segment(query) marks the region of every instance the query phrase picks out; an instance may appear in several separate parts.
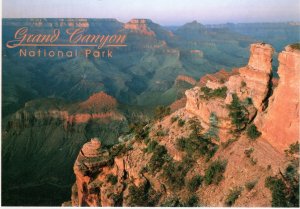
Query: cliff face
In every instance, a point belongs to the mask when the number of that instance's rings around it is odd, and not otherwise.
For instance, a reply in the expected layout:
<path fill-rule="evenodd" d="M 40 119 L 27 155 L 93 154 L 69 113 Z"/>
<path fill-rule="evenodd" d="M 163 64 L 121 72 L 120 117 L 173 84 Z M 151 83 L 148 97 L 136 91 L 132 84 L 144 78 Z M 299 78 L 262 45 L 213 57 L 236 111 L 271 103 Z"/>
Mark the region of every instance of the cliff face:
<path fill-rule="evenodd" d="M 207 75 L 200 79 L 198 87 L 186 91 L 187 102 L 186 105 L 186 110 L 198 116 L 204 126 L 208 129 L 211 124 L 212 117 L 216 117 L 217 122 L 213 125 L 219 129 L 219 136 L 221 141 L 225 140 L 229 137 L 228 130 L 233 129 L 230 114 L 228 107 L 232 101 L 232 98 L 235 93 L 241 102 L 245 102 L 249 99 L 251 99 L 251 103 L 245 105 L 246 110 L 245 113 L 249 121 L 253 119 L 258 111 L 261 112 L 265 106 L 267 95 L 270 90 L 270 84 L 272 66 L 271 65 L 273 49 L 270 45 L 258 43 L 250 45 L 250 58 L 247 66 L 234 70 L 230 73 L 223 70 L 211 75 Z"/>
<path fill-rule="evenodd" d="M 287 149 L 290 144 L 295 142 L 300 139 L 299 134 L 299 92 L 300 70 L 300 51 L 289 46 L 284 49 L 284 51 L 279 54 L 279 69 L 278 67 L 279 81 L 278 86 L 276 87 L 272 96 L 269 100 L 269 106 L 268 108 L 262 117 L 259 124 L 263 127 L 261 128 L 263 137 L 267 139 L 272 145 L 282 152 Z"/>
<path fill-rule="evenodd" d="M 150 36 L 155 36 L 154 30 L 153 32 L 148 26 L 148 24 L 150 20 L 144 19 L 133 19 L 128 22 L 129 23 L 124 24 L 124 29 L 130 30 L 132 32 L 139 33 L 143 35 Z"/>
<path fill-rule="evenodd" d="M 299 102 L 298 98 L 299 64 L 299 52 L 288 48 L 279 55 L 279 83 L 270 99 L 271 66 L 272 46 L 265 44 L 258 43 L 251 45 L 251 53 L 248 65 L 229 73 L 222 71 L 212 75 L 208 75 L 201 79 L 197 86 L 186 91 L 186 106 L 180 109 L 173 108 L 174 112 L 127 135 L 127 140 L 107 150 L 101 149 L 101 145 L 94 138 L 82 148 L 74 165 L 76 181 L 72 189 L 72 200 L 63 204 L 75 206 L 226 206 L 256 206 L 267 207 L 271 206 L 272 195 L 269 189 L 265 187 L 265 178 L 276 175 L 285 168 L 288 160 L 282 152 L 287 146 L 296 141 L 300 137 L 295 133 L 299 125 L 298 110 Z M 247 129 L 254 123 L 262 134 L 257 136 L 256 140 L 250 140 Z M 234 190 L 240 192 L 232 204 L 227 202 Z M 289 95 L 291 101 L 285 99 L 285 95 Z M 218 163 L 218 168 L 210 168 Z M 287 108 L 284 113 L 280 108 Z M 249 190 L 249 184 L 254 185 Z M 222 172 L 217 174 L 213 172 Z"/>
<path fill-rule="evenodd" d="M 39 107 L 39 101 L 32 101 L 25 104 L 25 108 L 21 109 L 11 116 L 8 123 L 8 129 L 15 128 L 25 127 L 29 127 L 37 122 L 53 121 L 57 120 L 63 122 L 66 129 L 68 125 L 86 123 L 91 120 L 101 120 L 102 122 L 106 122 L 114 120 L 120 121 L 125 119 L 116 109 L 117 102 L 114 98 L 102 92 L 91 95 L 86 101 L 73 105 L 63 105 L 61 106 L 51 105 L 47 108 L 43 107 Z"/>

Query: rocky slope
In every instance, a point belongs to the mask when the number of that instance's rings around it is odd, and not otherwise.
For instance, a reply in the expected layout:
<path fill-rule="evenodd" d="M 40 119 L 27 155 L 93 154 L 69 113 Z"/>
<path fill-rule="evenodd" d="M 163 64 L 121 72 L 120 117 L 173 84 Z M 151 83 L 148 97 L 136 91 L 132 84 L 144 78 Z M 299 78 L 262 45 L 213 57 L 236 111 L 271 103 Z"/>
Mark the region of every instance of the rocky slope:
<path fill-rule="evenodd" d="M 271 98 L 271 65 L 273 49 L 269 44 L 257 43 L 250 46 L 251 55 L 247 66 L 237 69 L 230 73 L 222 72 L 202 79 L 198 86 L 186 91 L 186 106 L 168 115 L 164 113 L 159 119 L 143 127 L 136 126 L 124 142 L 109 149 L 102 147 L 99 139 L 95 138 L 83 146 L 74 165 L 76 180 L 72 188 L 71 201 L 65 202 L 63 206 L 205 206 L 258 206 L 263 207 L 276 206 L 278 199 L 277 193 L 267 188 L 266 180 L 271 176 L 278 176 L 284 179 L 283 188 L 292 188 L 287 185 L 287 174 L 282 174 L 291 159 L 282 154 L 284 149 L 298 140 L 299 126 L 298 109 L 299 101 L 296 93 L 299 87 L 296 83 L 299 66 L 298 60 L 299 50 L 288 48 L 280 54 L 279 82 Z M 284 124 L 280 123 L 275 125 L 276 121 L 280 121 L 281 114 L 273 113 L 285 104 L 289 111 L 284 117 Z M 290 96 L 290 100 L 286 100 L 283 96 L 284 92 Z M 300 186 L 296 171 L 296 181 Z M 286 190 L 281 188 L 282 194 Z"/>

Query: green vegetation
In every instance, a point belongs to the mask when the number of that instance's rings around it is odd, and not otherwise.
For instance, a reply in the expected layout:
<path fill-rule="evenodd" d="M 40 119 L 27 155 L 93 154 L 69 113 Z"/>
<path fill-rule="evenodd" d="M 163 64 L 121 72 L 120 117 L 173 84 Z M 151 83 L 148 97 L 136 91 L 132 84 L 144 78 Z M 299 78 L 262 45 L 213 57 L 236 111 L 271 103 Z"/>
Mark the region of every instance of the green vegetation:
<path fill-rule="evenodd" d="M 252 124 L 247 128 L 247 132 L 246 132 L 248 137 L 249 137 L 250 140 L 254 140 L 261 136 L 261 132 L 258 131 L 256 126 L 253 124 Z"/>
<path fill-rule="evenodd" d="M 177 139 L 176 144 L 176 146 L 178 150 L 186 152 L 187 154 L 195 159 L 201 156 L 206 156 L 208 160 L 209 159 L 214 155 L 218 148 L 219 147 L 208 139 L 204 137 L 196 135 L 192 133 L 188 138 L 184 138 L 182 137 Z"/>
<path fill-rule="evenodd" d="M 114 146 L 110 149 L 110 155 L 112 159 L 116 156 L 118 156 L 122 155 L 131 149 L 133 148 L 129 146 L 127 147 L 125 143 L 121 143 L 119 144 L 118 144 Z"/>
<path fill-rule="evenodd" d="M 192 195 L 187 201 L 185 205 L 183 206 L 186 207 L 197 207 L 198 205 L 198 201 L 199 201 L 197 196 L 196 195 Z"/>
<path fill-rule="evenodd" d="M 240 103 L 239 99 L 236 94 L 233 94 L 232 97 L 232 101 L 230 105 L 228 105 L 228 108 L 230 112 L 229 114 L 231 118 L 232 124 L 235 125 L 236 129 L 237 133 L 245 128 L 247 123 L 248 123 L 248 119 L 247 115 L 248 113 L 246 108 Z"/>
<path fill-rule="evenodd" d="M 299 168 L 299 164 L 295 164 L 293 163 L 289 165 L 288 165 L 286 169 L 284 174 L 280 173 L 280 177 L 277 176 L 273 177 L 270 176 L 266 178 L 265 182 L 265 186 L 271 190 L 272 194 L 272 206 L 275 207 L 299 207 L 299 176 L 297 170 Z"/>
<path fill-rule="evenodd" d="M 161 204 L 161 207 L 182 207 L 183 205 L 177 197 L 170 197 L 172 198 L 167 198 L 169 199 L 165 200 L 165 202 Z"/>
<path fill-rule="evenodd" d="M 146 127 L 147 123 L 145 122 L 136 122 L 129 125 L 129 133 L 133 132 L 135 135 L 136 140 L 140 141 L 147 138 L 149 133 L 149 129 L 150 129 L 147 125 Z"/>
<path fill-rule="evenodd" d="M 201 91 L 205 94 L 200 96 L 200 97 L 207 100 L 213 98 L 221 98 L 225 99 L 226 98 L 227 88 L 226 86 L 221 88 L 213 89 L 210 88 L 205 86 L 206 87 L 201 87 Z"/>
<path fill-rule="evenodd" d="M 200 121 L 197 119 L 192 119 L 188 121 L 189 127 L 192 131 L 192 135 L 197 136 L 198 136 L 203 129 L 203 127 L 201 125 Z"/>
<path fill-rule="evenodd" d="M 217 126 L 218 124 L 218 118 L 217 116 L 213 111 L 210 115 L 210 126 L 208 132 L 206 134 L 207 137 L 211 139 L 216 139 L 214 140 L 219 141 L 219 137 L 218 133 L 219 131 Z"/>
<path fill-rule="evenodd" d="M 147 148 L 147 152 L 149 153 L 153 152 L 158 144 L 158 142 L 156 140 L 152 140 L 148 143 Z"/>
<path fill-rule="evenodd" d="M 248 159 L 249 157 L 250 162 L 252 165 L 256 165 L 257 161 L 257 159 L 255 159 L 251 156 L 252 152 L 253 154 L 254 148 L 250 147 L 252 148 L 249 148 L 245 150 L 244 149 L 244 154 L 245 154 Z"/>
<path fill-rule="evenodd" d="M 156 206 L 161 196 L 161 194 L 156 192 L 151 186 L 149 183 L 146 183 L 137 188 L 135 185 L 131 185 L 129 188 L 129 206 L 133 207 L 134 206 Z"/>
<path fill-rule="evenodd" d="M 192 178 L 191 180 L 187 182 L 187 187 L 190 192 L 194 192 L 197 191 L 203 180 L 202 176 L 198 175 L 197 175 L 193 177 Z"/>
<path fill-rule="evenodd" d="M 165 147 L 161 145 L 156 145 L 155 148 L 151 157 L 148 165 L 149 169 L 150 172 L 154 173 L 160 170 L 162 170 L 161 169 L 165 162 L 165 158 L 167 155 L 167 151 Z"/>
<path fill-rule="evenodd" d="M 117 176 L 113 175 L 114 174 L 109 174 L 107 177 L 107 181 L 111 183 L 113 185 L 115 185 L 118 181 L 118 180 Z"/>
<path fill-rule="evenodd" d="M 285 150 L 285 154 L 288 156 L 292 156 L 291 157 L 296 154 L 297 155 L 299 155 L 300 153 L 300 145 L 298 141 L 292 144 L 290 144 L 289 149 Z"/>
<path fill-rule="evenodd" d="M 185 121 L 181 119 L 178 120 L 178 125 L 179 127 L 183 127 L 185 123 Z"/>
<path fill-rule="evenodd" d="M 156 136 L 166 136 L 167 135 L 167 131 L 163 130 L 159 130 L 156 132 Z"/>
<path fill-rule="evenodd" d="M 217 185 L 223 178 L 223 174 L 225 171 L 227 163 L 227 161 L 218 159 L 210 164 L 210 166 L 206 169 L 204 179 L 205 183 L 208 185 L 212 184 L 216 184 Z"/>
<path fill-rule="evenodd" d="M 161 106 L 157 106 L 159 107 L 156 107 L 155 112 L 155 116 L 153 117 L 157 120 L 160 120 L 167 115 L 169 115 L 171 111 L 170 107 Z"/>
<path fill-rule="evenodd" d="M 242 188 L 241 187 L 237 187 L 233 189 L 232 189 L 227 197 L 225 201 L 225 204 L 228 206 L 232 206 L 238 198 L 240 195 L 242 191 Z"/>
<path fill-rule="evenodd" d="M 245 186 L 247 189 L 249 191 L 253 189 L 257 183 L 257 180 L 252 180 L 254 181 L 250 181 L 245 184 Z"/>
<path fill-rule="evenodd" d="M 272 191 L 272 207 L 286 207 L 288 206 L 286 197 L 285 196 L 285 192 L 284 192 L 286 189 L 284 182 L 280 179 L 275 177 L 267 177 L 264 185 Z"/>
<path fill-rule="evenodd" d="M 179 119 L 179 117 L 178 116 L 174 116 L 172 117 L 171 118 L 171 123 L 173 123 Z"/>
<path fill-rule="evenodd" d="M 175 162 L 172 160 L 168 160 L 168 161 L 164 167 L 163 170 L 163 175 L 166 179 L 169 185 L 172 189 L 180 189 L 184 186 L 185 178 L 185 177 L 187 173 L 190 169 L 193 166 L 194 162 L 193 160 L 187 157 L 185 158 L 184 158 L 182 162 Z"/>
<path fill-rule="evenodd" d="M 239 139 L 235 138 L 232 138 L 230 139 L 229 139 L 225 142 L 221 142 L 221 145 L 223 149 L 227 148 L 227 147 Z"/>

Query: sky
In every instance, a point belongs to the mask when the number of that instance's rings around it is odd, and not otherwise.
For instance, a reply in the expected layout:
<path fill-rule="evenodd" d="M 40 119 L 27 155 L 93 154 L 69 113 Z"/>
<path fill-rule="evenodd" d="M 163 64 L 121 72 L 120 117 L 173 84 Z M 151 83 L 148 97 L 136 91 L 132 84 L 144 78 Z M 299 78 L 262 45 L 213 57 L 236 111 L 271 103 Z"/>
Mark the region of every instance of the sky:
<path fill-rule="evenodd" d="M 196 20 L 204 24 L 215 24 L 231 22 L 233 23 L 248 22 L 277 22 L 300 21 L 300 0 L 2 0 L 2 16 L 5 18 L 54 18 L 58 17 L 63 18 L 115 18 L 122 22 L 126 22 L 133 18 L 146 18 L 163 25 L 179 25 Z"/>

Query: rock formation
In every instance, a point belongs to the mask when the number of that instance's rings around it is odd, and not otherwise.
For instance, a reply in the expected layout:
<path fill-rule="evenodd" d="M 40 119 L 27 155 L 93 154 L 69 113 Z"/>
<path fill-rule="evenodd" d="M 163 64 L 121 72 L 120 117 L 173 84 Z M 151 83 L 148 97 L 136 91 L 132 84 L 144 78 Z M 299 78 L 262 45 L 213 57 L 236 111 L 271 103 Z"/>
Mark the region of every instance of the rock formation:
<path fill-rule="evenodd" d="M 153 32 L 148 26 L 148 24 L 150 20 L 144 19 L 133 19 L 128 22 L 129 23 L 124 24 L 124 28 L 131 31 L 132 32 L 139 33 L 143 35 L 150 36 L 155 36 L 154 30 Z"/>
<path fill-rule="evenodd" d="M 269 106 L 258 124 L 261 125 L 262 135 L 275 147 L 282 152 L 287 149 L 289 145 L 300 140 L 299 131 L 299 98 L 300 64 L 300 49 L 294 49 L 290 46 L 287 46 L 284 51 L 279 54 L 279 69 L 278 67 L 279 81 L 278 86 L 276 87 L 272 96 L 269 100 Z"/>
<path fill-rule="evenodd" d="M 250 48 L 250 57 L 248 65 L 246 67 L 239 69 L 240 74 L 246 84 L 246 88 L 248 91 L 249 97 L 251 97 L 254 105 L 260 112 L 265 108 L 265 104 L 264 100 L 265 100 L 270 89 L 270 83 L 272 67 L 272 58 L 273 50 L 272 46 L 267 44 L 261 43 L 259 44 L 252 44 Z"/>
<path fill-rule="evenodd" d="M 74 106 L 70 106 L 66 105 L 62 107 L 52 106 L 44 109 L 38 108 L 40 107 L 35 108 L 38 104 L 39 101 L 32 101 L 26 103 L 24 108 L 16 112 L 11 118 L 8 124 L 9 128 L 24 126 L 29 126 L 33 123 L 38 121 L 55 120 L 63 121 L 66 127 L 71 124 L 77 124 L 86 123 L 90 120 L 100 120 L 103 122 L 107 122 L 113 120 L 118 120 L 116 121 L 124 120 L 124 116 L 119 113 L 116 109 L 117 102 L 114 98 L 110 96 L 103 92 L 99 92 L 89 97 L 89 99 Z"/>
<path fill-rule="evenodd" d="M 89 183 L 94 180 L 91 176 L 99 171 L 103 167 L 109 164 L 110 159 L 108 151 L 101 151 L 101 143 L 98 138 L 93 138 L 90 142 L 84 144 L 78 156 L 74 165 L 74 172 L 76 176 L 76 185 L 74 185 L 77 189 L 77 197 L 72 199 L 72 205 L 84 206 L 88 205 L 92 206 L 96 206 L 100 204 L 98 200 L 97 191 L 95 193 L 94 188 L 89 188 Z M 88 196 L 95 196 L 92 201 L 88 199 L 92 198 L 85 198 Z"/>
<path fill-rule="evenodd" d="M 125 136 L 126 140 L 106 151 L 100 151 L 101 143 L 94 139 L 82 147 L 74 166 L 74 170 L 76 177 L 76 183 L 72 189 L 72 206 L 195 206 L 195 202 L 191 203 L 191 195 L 197 203 L 200 196 L 201 206 L 223 206 L 227 205 L 226 201 L 234 188 L 240 188 L 240 193 L 233 202 L 233 206 L 258 206 L 271 207 L 272 194 L 265 184 L 267 177 L 276 175 L 286 167 L 288 160 L 282 152 L 284 148 L 299 139 L 299 82 L 300 52 L 288 46 L 279 56 L 280 65 L 278 73 L 280 77 L 278 85 L 275 89 L 273 94 L 270 98 L 271 88 L 271 59 L 273 50 L 270 45 L 258 43 L 251 45 L 251 55 L 248 66 L 237 69 L 230 73 L 223 70 L 213 75 L 208 75 L 201 79 L 197 86 L 186 91 L 186 105 L 159 120 Z M 239 104 L 238 108 L 243 111 L 246 123 L 237 130 L 233 121 L 230 106 L 235 102 Z M 224 171 L 218 178 L 219 183 L 210 183 L 208 179 L 217 171 L 208 171 L 210 166 L 224 158 Z M 250 140 L 247 129 L 253 122 L 262 133 L 254 140 Z M 201 180 L 201 186 L 194 190 L 188 187 L 190 180 L 198 176 Z M 249 182 L 254 184 L 251 189 L 246 189 Z"/>

